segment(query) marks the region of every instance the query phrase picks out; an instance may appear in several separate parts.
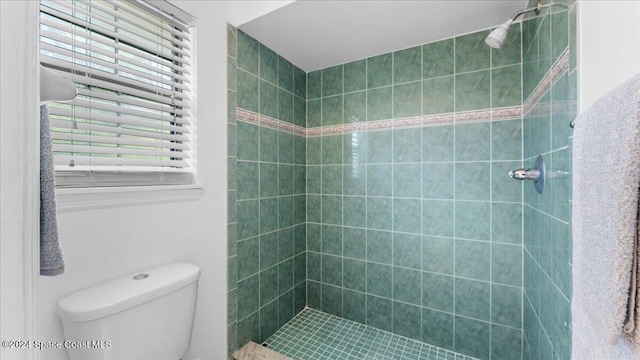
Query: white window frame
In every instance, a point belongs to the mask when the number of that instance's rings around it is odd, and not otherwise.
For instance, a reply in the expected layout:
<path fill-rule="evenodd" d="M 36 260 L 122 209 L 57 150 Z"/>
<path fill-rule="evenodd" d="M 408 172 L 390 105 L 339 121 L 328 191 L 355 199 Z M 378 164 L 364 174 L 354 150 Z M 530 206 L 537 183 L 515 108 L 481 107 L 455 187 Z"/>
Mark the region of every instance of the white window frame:
<path fill-rule="evenodd" d="M 202 186 L 197 183 L 196 170 L 197 159 L 196 154 L 195 132 L 196 124 L 195 77 L 195 31 L 194 20 L 192 16 L 166 1 L 159 1 L 147 2 L 140 0 L 127 0 L 127 2 L 173 24 L 177 27 L 189 28 L 192 41 L 189 51 L 191 59 L 191 85 L 189 85 L 189 95 L 192 100 L 189 121 L 190 139 L 188 167 L 186 171 L 174 171 L 163 169 L 149 171 L 143 168 L 135 168 L 131 167 L 119 168 L 86 169 L 66 169 L 56 166 L 56 179 L 59 185 L 57 189 L 58 199 L 58 206 L 61 211 L 99 207 L 107 207 L 131 204 L 196 199 L 202 195 Z"/>

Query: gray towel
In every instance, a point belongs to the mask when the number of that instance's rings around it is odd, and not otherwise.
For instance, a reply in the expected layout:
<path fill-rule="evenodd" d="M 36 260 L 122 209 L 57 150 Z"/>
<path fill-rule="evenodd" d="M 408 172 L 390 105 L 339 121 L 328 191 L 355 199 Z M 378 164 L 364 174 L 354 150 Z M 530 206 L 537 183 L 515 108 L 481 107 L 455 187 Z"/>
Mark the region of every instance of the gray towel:
<path fill-rule="evenodd" d="M 633 348 L 638 342 L 638 333 L 628 334 L 623 332 L 627 316 L 638 226 L 638 206 L 640 178 L 640 75 L 637 75 L 607 94 L 577 118 L 573 138 L 573 214 L 572 218 L 573 252 L 572 335 L 573 359 L 640 359 L 640 355 L 634 353 Z"/>
<path fill-rule="evenodd" d="M 47 105 L 42 105 L 40 115 L 40 228 L 40 275 L 53 276 L 63 274 L 65 266 L 62 252 L 59 241 L 57 221 L 55 190 L 55 174 L 51 138 L 49 111 Z"/>

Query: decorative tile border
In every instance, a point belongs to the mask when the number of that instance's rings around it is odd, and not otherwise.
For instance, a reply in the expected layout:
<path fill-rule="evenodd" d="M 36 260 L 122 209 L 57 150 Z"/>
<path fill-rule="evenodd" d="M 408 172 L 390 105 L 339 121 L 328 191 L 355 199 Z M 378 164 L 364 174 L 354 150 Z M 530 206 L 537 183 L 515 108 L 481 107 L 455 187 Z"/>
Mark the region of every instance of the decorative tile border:
<path fill-rule="evenodd" d="M 321 127 L 305 128 L 239 108 L 237 108 L 236 113 L 237 120 L 258 125 L 272 129 L 282 131 L 295 135 L 307 137 L 316 137 L 345 134 L 362 131 L 381 131 L 395 129 L 405 129 L 472 123 L 476 122 L 497 121 L 522 118 L 522 106 L 511 107 L 488 110 L 484 110 L 460 113 L 451 113 L 404 118 L 338 125 Z"/>
<path fill-rule="evenodd" d="M 570 52 L 568 48 L 565 51 L 551 67 L 531 94 L 525 101 L 523 107 L 523 113 L 528 114 L 544 95 L 549 91 L 552 86 L 562 75 L 568 68 L 570 60 Z"/>
<path fill-rule="evenodd" d="M 257 125 L 276 130 L 279 130 L 291 134 L 301 136 L 306 136 L 307 130 L 305 128 L 280 120 L 261 115 L 250 111 L 239 108 L 236 108 L 236 116 L 237 120 Z"/>

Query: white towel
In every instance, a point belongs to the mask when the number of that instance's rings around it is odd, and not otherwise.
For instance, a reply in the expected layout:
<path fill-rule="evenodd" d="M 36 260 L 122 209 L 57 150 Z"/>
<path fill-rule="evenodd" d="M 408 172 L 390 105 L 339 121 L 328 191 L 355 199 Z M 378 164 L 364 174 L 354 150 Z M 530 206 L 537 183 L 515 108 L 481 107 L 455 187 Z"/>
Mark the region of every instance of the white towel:
<path fill-rule="evenodd" d="M 40 230 L 40 275 L 53 276 L 63 274 L 65 266 L 62 252 L 59 241 L 57 221 L 55 190 L 55 175 L 50 128 L 50 119 L 47 105 L 42 105 L 40 117 Z"/>
<path fill-rule="evenodd" d="M 638 224 L 638 205 L 640 178 L 640 74 L 611 91 L 576 119 L 573 141 L 573 214 L 572 218 L 573 248 L 572 343 L 573 359 L 640 359 L 640 355 L 634 354 L 631 344 L 625 337 L 621 337 L 627 316 L 627 309 Z"/>

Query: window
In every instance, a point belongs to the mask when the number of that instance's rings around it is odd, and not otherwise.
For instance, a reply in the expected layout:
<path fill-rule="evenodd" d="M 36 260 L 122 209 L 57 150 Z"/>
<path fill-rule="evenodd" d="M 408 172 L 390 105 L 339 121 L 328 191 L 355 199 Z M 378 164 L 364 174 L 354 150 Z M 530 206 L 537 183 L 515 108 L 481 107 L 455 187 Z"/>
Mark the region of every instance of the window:
<path fill-rule="evenodd" d="M 193 70 L 191 32 L 192 17 L 166 2 L 147 3 L 139 1 L 88 0 L 40 1 L 40 60 L 43 65 L 74 82 L 79 94 L 71 103 L 48 103 L 51 116 L 52 137 L 57 183 L 59 187 L 80 187 L 191 184 L 195 170 L 193 141 L 195 128 L 191 102 L 193 95 L 192 79 Z"/>

